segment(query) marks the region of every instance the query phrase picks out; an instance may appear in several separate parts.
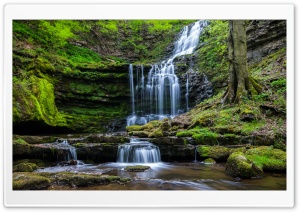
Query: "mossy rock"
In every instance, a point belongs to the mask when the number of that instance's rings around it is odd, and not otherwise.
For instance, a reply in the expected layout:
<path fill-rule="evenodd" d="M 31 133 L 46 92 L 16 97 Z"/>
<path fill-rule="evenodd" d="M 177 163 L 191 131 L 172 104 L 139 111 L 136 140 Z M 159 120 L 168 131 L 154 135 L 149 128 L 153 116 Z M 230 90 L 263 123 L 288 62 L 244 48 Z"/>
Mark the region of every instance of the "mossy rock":
<path fill-rule="evenodd" d="M 124 168 L 125 171 L 132 172 L 143 172 L 151 168 L 149 167 L 151 166 L 147 166 L 138 165 L 134 166 L 128 166 Z"/>
<path fill-rule="evenodd" d="M 105 175 L 105 176 L 93 174 L 83 174 L 65 173 L 59 173 L 55 175 L 56 183 L 60 185 L 66 185 L 72 187 L 85 187 L 95 185 L 100 185 L 107 184 L 111 182 L 115 182 L 120 180 L 120 177 L 118 176 L 113 176 Z"/>
<path fill-rule="evenodd" d="M 197 144 L 202 145 L 215 145 L 219 143 L 218 140 L 218 139 L 220 135 L 216 133 L 206 130 L 204 130 L 193 134 L 192 137 L 197 143 Z"/>
<path fill-rule="evenodd" d="M 33 163 L 21 163 L 19 164 L 14 166 L 13 168 L 13 172 L 32 172 L 37 169 L 37 165 Z"/>
<path fill-rule="evenodd" d="M 218 162 L 225 161 L 226 161 L 229 156 L 231 152 L 232 151 L 228 148 L 221 146 L 210 146 L 202 145 L 197 148 L 197 152 L 199 153 L 201 159 L 202 158 L 212 158 Z"/>
<path fill-rule="evenodd" d="M 147 137 L 152 138 L 163 137 L 163 133 L 161 129 L 159 128 L 156 129 L 150 133 L 149 132 L 149 136 Z"/>
<path fill-rule="evenodd" d="M 212 158 L 208 158 L 204 160 L 203 163 L 206 164 L 214 164 L 217 162 Z"/>
<path fill-rule="evenodd" d="M 247 150 L 245 154 L 247 158 L 254 162 L 257 166 L 261 167 L 264 171 L 275 172 L 285 172 L 286 170 L 286 152 L 284 151 L 279 149 L 275 149 L 271 146 L 261 146 L 263 147 L 258 147 Z"/>
<path fill-rule="evenodd" d="M 135 131 L 142 131 L 143 130 L 143 126 L 137 125 L 130 125 L 132 126 L 127 126 L 126 129 L 128 132 Z"/>
<path fill-rule="evenodd" d="M 251 160 L 247 159 L 243 152 L 235 152 L 231 154 L 227 160 L 225 168 L 225 173 L 230 176 L 234 177 L 247 178 L 252 178 L 261 177 L 263 174 L 263 170 L 259 167 L 254 164 Z"/>
<path fill-rule="evenodd" d="M 255 113 L 252 111 L 248 109 L 243 109 L 245 110 L 241 111 L 240 118 L 240 120 L 246 122 L 250 122 L 254 120 L 255 120 Z"/>
<path fill-rule="evenodd" d="M 237 126 L 233 125 L 219 125 L 217 126 L 216 126 L 212 128 L 214 132 L 216 132 L 220 134 L 240 134 L 240 132 L 241 132 Z"/>
<path fill-rule="evenodd" d="M 142 138 L 148 138 L 149 132 L 143 131 L 132 131 L 131 130 L 130 135 L 135 136 Z"/>
<path fill-rule="evenodd" d="M 45 189 L 50 186 L 52 181 L 47 177 L 41 175 L 37 173 L 21 172 L 16 172 L 14 173 L 13 174 L 13 190 L 41 190 Z"/>
<path fill-rule="evenodd" d="M 58 138 L 59 137 L 49 136 L 26 136 L 14 135 L 14 140 L 18 140 L 21 139 L 25 141 L 27 142 L 25 143 L 31 144 L 35 144 L 50 143 L 55 142 Z"/>
<path fill-rule="evenodd" d="M 166 118 L 167 119 L 163 119 L 161 123 L 160 127 L 162 130 L 163 131 L 168 131 L 170 129 L 171 125 L 170 120 Z"/>

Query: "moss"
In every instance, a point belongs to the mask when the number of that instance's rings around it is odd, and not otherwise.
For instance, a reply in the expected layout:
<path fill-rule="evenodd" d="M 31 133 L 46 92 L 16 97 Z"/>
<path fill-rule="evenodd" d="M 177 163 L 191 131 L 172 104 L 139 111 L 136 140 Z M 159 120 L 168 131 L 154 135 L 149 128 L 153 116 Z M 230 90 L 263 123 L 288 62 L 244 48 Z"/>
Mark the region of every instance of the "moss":
<path fill-rule="evenodd" d="M 203 163 L 206 164 L 214 164 L 217 162 L 212 158 L 208 158 L 204 160 Z"/>
<path fill-rule="evenodd" d="M 279 172 L 285 172 L 286 170 L 286 152 L 283 151 L 279 149 L 274 149 L 271 145 L 270 147 L 262 146 L 263 147 L 258 147 L 250 149 L 245 154 L 247 158 L 254 162 L 257 166 L 261 167 L 264 171 Z"/>
<path fill-rule="evenodd" d="M 52 180 L 48 178 L 35 173 L 20 172 L 16 172 L 14 173 L 13 174 L 13 190 L 40 190 L 45 189 L 50 186 L 51 181 Z"/>
<path fill-rule="evenodd" d="M 28 145 L 28 143 L 22 139 L 20 138 L 12 141 L 14 142 L 12 143 L 23 145 Z"/>
<path fill-rule="evenodd" d="M 137 125 L 130 125 L 132 126 L 127 126 L 126 129 L 128 132 L 135 131 L 142 131 L 143 130 L 143 126 Z"/>
<path fill-rule="evenodd" d="M 197 152 L 198 152 L 201 158 L 212 158 L 216 160 L 218 162 L 222 161 L 226 161 L 229 156 L 231 152 L 232 151 L 228 148 L 221 146 L 208 146 L 202 145 L 197 148 Z"/>
<path fill-rule="evenodd" d="M 191 137 L 197 141 L 197 144 L 207 144 L 211 145 L 218 144 L 218 140 L 217 140 L 219 136 L 217 133 L 212 132 L 208 130 L 204 130 L 204 129 L 199 132 L 200 133 L 196 133 Z"/>
<path fill-rule="evenodd" d="M 151 138 L 163 137 L 163 133 L 161 129 L 159 128 L 156 129 L 150 133 L 149 133 L 148 137 Z"/>
<path fill-rule="evenodd" d="M 124 168 L 125 171 L 132 172 L 143 172 L 151 168 L 149 167 L 151 166 L 147 166 L 138 165 L 134 166 L 128 166 Z"/>
<path fill-rule="evenodd" d="M 13 172 L 32 172 L 37 169 L 37 165 L 33 163 L 21 163 L 19 164 L 14 166 L 13 168 Z"/>
<path fill-rule="evenodd" d="M 85 147 L 87 145 L 84 143 L 79 142 L 75 144 L 74 143 L 74 147 L 78 148 Z"/>
<path fill-rule="evenodd" d="M 225 170 L 226 174 L 231 176 L 233 177 L 248 178 L 257 177 L 261 177 L 263 174 L 263 172 L 261 168 L 256 166 L 256 165 L 246 158 L 244 154 L 241 152 L 235 152 L 231 154 L 227 160 Z"/>

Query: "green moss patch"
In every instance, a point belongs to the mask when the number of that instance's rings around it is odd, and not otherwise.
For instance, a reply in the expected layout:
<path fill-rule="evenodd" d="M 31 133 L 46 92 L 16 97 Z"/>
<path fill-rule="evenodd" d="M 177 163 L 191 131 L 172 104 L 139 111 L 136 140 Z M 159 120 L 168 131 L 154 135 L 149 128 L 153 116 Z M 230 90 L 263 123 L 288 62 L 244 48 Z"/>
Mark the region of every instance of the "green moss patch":
<path fill-rule="evenodd" d="M 228 148 L 221 146 L 206 146 L 202 145 L 204 146 L 200 146 L 197 148 L 197 152 L 198 152 L 201 158 L 212 158 L 219 162 L 222 161 L 226 161 L 226 160 L 229 156 L 231 152 L 232 151 Z"/>
<path fill-rule="evenodd" d="M 50 178 L 43 176 L 40 175 L 36 173 L 16 172 L 17 173 L 13 173 L 13 190 L 41 190 L 45 189 L 50 186 L 52 181 L 51 180 Z"/>
<path fill-rule="evenodd" d="M 257 166 L 261 167 L 264 171 L 277 172 L 285 172 L 286 170 L 286 152 L 283 151 L 279 149 L 275 149 L 272 147 L 267 147 L 261 146 L 263 147 L 258 147 L 250 149 L 245 154 L 247 158 L 254 162 Z"/>

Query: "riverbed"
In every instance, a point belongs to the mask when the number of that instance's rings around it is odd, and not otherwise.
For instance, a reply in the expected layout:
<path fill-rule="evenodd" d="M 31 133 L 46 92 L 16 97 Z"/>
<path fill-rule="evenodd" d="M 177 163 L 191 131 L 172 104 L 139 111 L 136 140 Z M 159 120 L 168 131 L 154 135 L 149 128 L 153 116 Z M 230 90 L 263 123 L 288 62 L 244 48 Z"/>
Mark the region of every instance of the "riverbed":
<path fill-rule="evenodd" d="M 71 188 L 63 186 L 52 186 L 47 189 L 54 190 L 286 190 L 286 174 L 271 174 L 265 173 L 262 178 L 250 179 L 245 179 L 233 178 L 225 174 L 225 164 L 203 164 L 202 162 L 180 163 L 168 163 L 161 162 L 157 163 L 140 164 L 130 163 L 106 163 L 94 165 L 90 164 L 86 164 L 67 166 L 57 166 L 36 170 L 39 172 L 58 172 L 85 173 L 108 175 L 116 175 L 132 179 L 127 183 L 113 183 L 106 185 L 93 186 L 81 188 Z M 123 169 L 129 165 L 146 165 L 151 167 L 150 169 L 144 172 L 128 172 Z"/>

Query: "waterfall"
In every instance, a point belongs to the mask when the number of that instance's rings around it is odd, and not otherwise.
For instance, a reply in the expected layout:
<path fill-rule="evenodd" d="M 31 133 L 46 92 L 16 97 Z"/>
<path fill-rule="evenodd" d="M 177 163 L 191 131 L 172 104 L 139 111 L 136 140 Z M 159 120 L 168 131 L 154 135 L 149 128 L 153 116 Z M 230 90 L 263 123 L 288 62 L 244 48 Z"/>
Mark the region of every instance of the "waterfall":
<path fill-rule="evenodd" d="M 64 151 L 66 153 L 62 155 L 63 157 L 64 158 L 60 158 L 63 159 L 65 161 L 76 160 L 77 162 L 77 157 L 76 148 L 70 145 L 67 140 L 64 140 L 61 142 L 58 141 L 60 140 L 56 141 L 57 145 L 56 146 L 57 148 Z"/>
<path fill-rule="evenodd" d="M 185 96 L 186 100 L 186 109 L 188 112 L 189 108 L 189 81 L 188 77 L 189 77 L 187 73 L 186 80 L 186 92 Z"/>
<path fill-rule="evenodd" d="M 135 115 L 135 95 L 134 88 L 133 73 L 133 67 L 131 63 L 129 66 L 129 71 L 130 87 L 130 91 L 131 101 L 131 105 L 132 115 Z"/>
<path fill-rule="evenodd" d="M 144 66 L 137 67 L 136 74 L 136 88 L 134 85 L 133 68 L 131 63 L 129 67 L 130 90 L 132 109 L 132 115 L 127 118 L 127 126 L 137 124 L 141 125 L 153 120 L 160 120 L 166 118 L 172 118 L 179 115 L 180 111 L 184 111 L 180 107 L 180 84 L 179 79 L 175 72 L 175 67 L 173 60 L 177 57 L 193 53 L 194 50 L 198 44 L 200 35 L 203 29 L 207 25 L 207 21 L 198 21 L 189 29 L 188 25 L 184 27 L 178 39 L 175 43 L 173 53 L 168 59 L 163 61 L 159 64 L 153 64 L 148 73 L 146 87 L 145 85 Z M 188 109 L 188 89 L 187 91 L 186 97 L 187 105 L 187 111 Z M 136 96 L 136 100 L 134 99 L 134 95 Z M 188 81 L 187 83 L 187 90 L 188 88 Z M 137 110 L 139 114 L 136 114 Z"/>
<path fill-rule="evenodd" d="M 135 138 L 131 138 L 130 143 L 119 145 L 118 150 L 117 162 L 122 163 L 154 163 L 159 162 L 161 161 L 160 152 L 158 147 L 144 140 L 139 139 Z"/>

